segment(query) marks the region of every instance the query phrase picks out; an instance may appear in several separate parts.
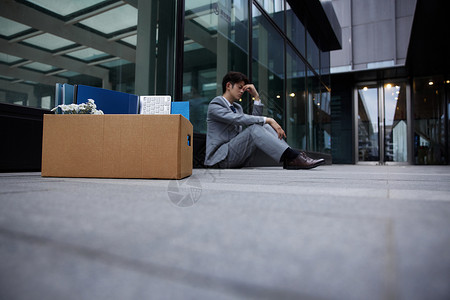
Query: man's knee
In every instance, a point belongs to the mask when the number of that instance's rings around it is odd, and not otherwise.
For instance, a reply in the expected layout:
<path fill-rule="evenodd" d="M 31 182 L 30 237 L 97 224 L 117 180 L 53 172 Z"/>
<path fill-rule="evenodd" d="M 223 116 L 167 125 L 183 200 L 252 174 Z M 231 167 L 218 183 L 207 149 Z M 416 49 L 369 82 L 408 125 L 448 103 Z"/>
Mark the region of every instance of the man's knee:
<path fill-rule="evenodd" d="M 261 136 L 265 135 L 270 134 L 269 129 L 264 126 L 268 124 L 266 124 L 262 126 L 260 125 L 255 124 L 248 127 L 248 129 L 251 133 L 251 137 L 255 139 L 256 138 L 261 138 Z M 268 126 L 271 128 L 269 124 Z"/>

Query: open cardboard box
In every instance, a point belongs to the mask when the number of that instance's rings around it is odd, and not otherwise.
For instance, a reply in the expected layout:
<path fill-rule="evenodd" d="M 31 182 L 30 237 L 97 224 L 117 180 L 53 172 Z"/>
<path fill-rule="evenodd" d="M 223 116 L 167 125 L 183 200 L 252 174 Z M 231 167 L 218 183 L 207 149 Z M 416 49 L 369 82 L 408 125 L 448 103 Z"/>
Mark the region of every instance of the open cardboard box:
<path fill-rule="evenodd" d="M 192 175 L 193 145 L 193 126 L 187 119 L 180 115 L 44 115 L 42 161 L 42 177 L 85 177 L 108 178 L 143 178 L 180 179 Z"/>

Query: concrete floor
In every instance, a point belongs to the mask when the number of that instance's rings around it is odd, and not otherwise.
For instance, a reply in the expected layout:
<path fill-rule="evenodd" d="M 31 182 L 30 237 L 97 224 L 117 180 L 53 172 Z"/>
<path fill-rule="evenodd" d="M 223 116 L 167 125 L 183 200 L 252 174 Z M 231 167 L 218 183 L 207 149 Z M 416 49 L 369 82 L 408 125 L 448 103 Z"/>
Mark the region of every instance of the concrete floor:
<path fill-rule="evenodd" d="M 450 166 L 390 166 L 330 165 L 307 171 L 284 170 L 276 167 L 230 170 L 195 169 L 192 176 L 183 180 L 90 179 L 80 178 L 42 178 L 39 173 L 0 173 L 0 299 L 253 299 L 450 299 Z"/>

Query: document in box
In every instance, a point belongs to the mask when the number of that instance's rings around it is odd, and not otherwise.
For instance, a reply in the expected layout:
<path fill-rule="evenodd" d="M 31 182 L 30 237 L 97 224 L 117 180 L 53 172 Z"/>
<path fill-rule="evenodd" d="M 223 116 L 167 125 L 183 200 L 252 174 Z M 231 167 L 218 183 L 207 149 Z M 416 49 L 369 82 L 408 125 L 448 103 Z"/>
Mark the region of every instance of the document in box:
<path fill-rule="evenodd" d="M 140 114 L 170 114 L 171 112 L 171 96 L 139 96 L 140 106 Z"/>

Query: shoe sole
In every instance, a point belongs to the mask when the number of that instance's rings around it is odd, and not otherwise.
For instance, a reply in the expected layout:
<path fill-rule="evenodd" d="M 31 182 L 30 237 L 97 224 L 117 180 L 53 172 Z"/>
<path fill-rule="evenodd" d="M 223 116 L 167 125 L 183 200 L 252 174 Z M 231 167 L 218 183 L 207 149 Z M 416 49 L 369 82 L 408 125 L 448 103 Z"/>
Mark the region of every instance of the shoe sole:
<path fill-rule="evenodd" d="M 314 165 L 306 167 L 292 166 L 283 166 L 283 169 L 293 170 L 297 170 L 301 169 L 306 170 L 315 168 L 321 165 L 325 164 L 325 161 L 321 161 L 323 162 L 320 162 Z"/>

